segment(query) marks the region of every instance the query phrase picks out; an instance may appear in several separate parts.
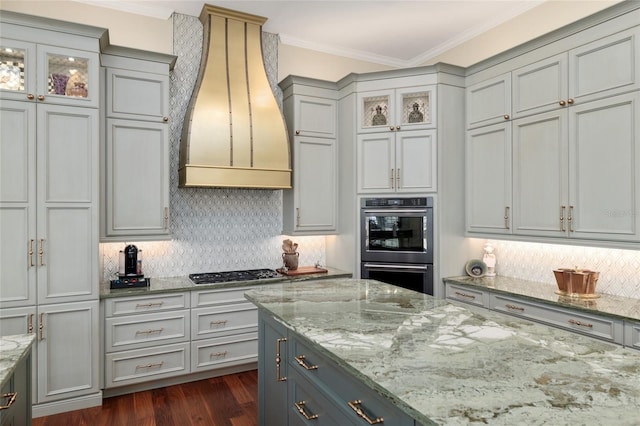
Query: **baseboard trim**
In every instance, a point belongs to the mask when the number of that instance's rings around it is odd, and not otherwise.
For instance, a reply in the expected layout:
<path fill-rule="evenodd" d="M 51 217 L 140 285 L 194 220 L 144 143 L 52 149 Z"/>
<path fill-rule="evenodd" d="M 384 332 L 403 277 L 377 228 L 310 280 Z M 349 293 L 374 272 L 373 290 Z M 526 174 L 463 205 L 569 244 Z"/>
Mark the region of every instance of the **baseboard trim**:
<path fill-rule="evenodd" d="M 94 394 L 84 396 L 46 403 L 34 405 L 32 407 L 32 417 L 35 418 L 57 414 L 65 412 L 94 407 L 102 405 L 102 397 L 103 399 L 102 391 Z"/>

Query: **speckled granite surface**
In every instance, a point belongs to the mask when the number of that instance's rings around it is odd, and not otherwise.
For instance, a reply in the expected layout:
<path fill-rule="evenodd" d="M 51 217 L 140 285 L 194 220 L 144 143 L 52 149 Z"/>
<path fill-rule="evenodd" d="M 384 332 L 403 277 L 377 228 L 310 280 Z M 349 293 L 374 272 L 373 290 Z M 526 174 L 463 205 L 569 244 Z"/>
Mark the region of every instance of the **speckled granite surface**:
<path fill-rule="evenodd" d="M 132 296 L 151 294 L 179 292 L 198 290 L 219 289 L 274 284 L 285 282 L 323 279 L 343 277 L 351 277 L 352 274 L 344 271 L 325 267 L 328 273 L 302 275 L 296 276 L 284 276 L 277 278 L 247 281 L 237 281 L 212 284 L 195 284 L 186 276 L 162 278 L 151 278 L 149 287 L 140 288 L 110 289 L 110 282 L 103 282 L 100 287 L 100 298 L 106 298 Z"/>
<path fill-rule="evenodd" d="M 247 292 L 247 298 L 312 343 L 314 347 L 338 363 L 362 382 L 392 399 L 402 409 L 421 423 L 451 425 L 483 424 L 504 425 L 637 425 L 640 405 L 640 352 L 494 312 L 456 305 L 426 295 L 368 280 L 330 279 L 269 286 Z"/>
<path fill-rule="evenodd" d="M 526 299 L 537 300 L 556 305 L 608 316 L 640 321 L 640 299 L 628 298 L 604 294 L 600 294 L 597 299 L 582 299 L 563 296 L 556 294 L 557 286 L 553 284 L 529 281 L 520 279 L 500 276 L 492 277 L 474 278 L 466 276 L 444 278 L 444 283 L 448 282 L 473 287 L 489 289 L 493 292 L 519 296 Z"/>
<path fill-rule="evenodd" d="M 34 334 L 24 334 L 20 335 L 0 336 L 0 388 L 2 388 L 12 375 L 17 365 L 28 353 L 34 340 L 35 336 Z"/>

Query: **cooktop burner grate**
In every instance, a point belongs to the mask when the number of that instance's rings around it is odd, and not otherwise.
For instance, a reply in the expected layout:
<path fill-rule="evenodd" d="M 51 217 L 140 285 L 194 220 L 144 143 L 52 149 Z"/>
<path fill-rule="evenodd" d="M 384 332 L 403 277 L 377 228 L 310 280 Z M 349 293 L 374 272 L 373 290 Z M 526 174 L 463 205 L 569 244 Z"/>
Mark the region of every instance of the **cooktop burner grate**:
<path fill-rule="evenodd" d="M 237 281 L 247 281 L 263 279 L 276 278 L 281 277 L 281 275 L 275 271 L 270 269 L 255 269 L 253 270 L 229 271 L 205 273 L 190 274 L 189 277 L 194 284 L 207 284 Z"/>

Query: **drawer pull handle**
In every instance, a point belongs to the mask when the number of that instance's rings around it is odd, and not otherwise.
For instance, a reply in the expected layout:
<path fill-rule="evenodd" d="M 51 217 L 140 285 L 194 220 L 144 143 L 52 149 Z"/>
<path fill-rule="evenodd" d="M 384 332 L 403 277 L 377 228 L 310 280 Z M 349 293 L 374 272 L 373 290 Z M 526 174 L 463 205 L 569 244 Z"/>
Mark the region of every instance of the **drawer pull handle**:
<path fill-rule="evenodd" d="M 163 327 L 158 329 L 140 330 L 135 333 L 136 335 L 141 334 L 149 334 L 160 333 L 163 331 Z"/>
<path fill-rule="evenodd" d="M 384 421 L 382 417 L 378 417 L 372 420 L 361 408 L 362 400 L 356 400 L 348 402 L 349 407 L 360 417 L 366 421 L 369 425 L 378 424 L 382 424 Z"/>
<path fill-rule="evenodd" d="M 145 365 L 138 365 L 134 368 L 138 369 L 157 368 L 161 368 L 165 362 L 161 361 L 160 362 L 147 364 Z"/>
<path fill-rule="evenodd" d="M 210 354 L 210 358 L 215 357 L 217 358 L 226 357 L 227 353 L 227 351 L 222 351 L 224 352 L 218 352 L 212 353 Z"/>
<path fill-rule="evenodd" d="M 464 297 L 468 298 L 475 299 L 475 296 L 473 295 L 468 294 L 456 291 L 455 293 L 457 296 Z"/>
<path fill-rule="evenodd" d="M 210 329 L 212 325 L 213 326 L 217 328 L 226 326 L 227 322 L 227 320 L 216 320 L 210 322 Z"/>
<path fill-rule="evenodd" d="M 1 398 L 7 400 L 6 404 L 0 406 L 0 410 L 4 410 L 9 408 L 13 405 L 17 398 L 17 392 L 12 392 L 10 393 L 5 393 L 0 395 Z"/>
<path fill-rule="evenodd" d="M 157 302 L 142 304 L 136 304 L 136 309 L 140 308 L 144 308 L 148 309 L 154 307 L 160 307 L 165 303 L 161 301 L 162 302 Z"/>
<path fill-rule="evenodd" d="M 276 380 L 278 382 L 285 381 L 288 379 L 285 377 L 281 377 L 281 360 L 282 362 L 281 355 L 281 343 L 287 342 L 287 338 L 278 338 L 276 341 Z"/>
<path fill-rule="evenodd" d="M 571 319 L 567 321 L 573 325 L 586 327 L 591 328 L 593 328 L 593 325 L 590 323 L 584 323 L 580 321 Z"/>
<path fill-rule="evenodd" d="M 307 365 L 305 361 L 306 358 L 305 355 L 300 355 L 295 357 L 296 362 L 302 367 L 306 370 L 314 370 L 318 369 L 318 365 Z"/>
<path fill-rule="evenodd" d="M 305 407 L 306 401 L 301 401 L 294 403 L 294 404 L 299 413 L 307 420 L 314 420 L 318 418 L 318 415 L 316 414 L 309 415 L 306 411 Z"/>
<path fill-rule="evenodd" d="M 508 309 L 513 310 L 524 311 L 525 309 L 525 308 L 518 306 L 510 304 L 505 304 L 505 307 Z"/>

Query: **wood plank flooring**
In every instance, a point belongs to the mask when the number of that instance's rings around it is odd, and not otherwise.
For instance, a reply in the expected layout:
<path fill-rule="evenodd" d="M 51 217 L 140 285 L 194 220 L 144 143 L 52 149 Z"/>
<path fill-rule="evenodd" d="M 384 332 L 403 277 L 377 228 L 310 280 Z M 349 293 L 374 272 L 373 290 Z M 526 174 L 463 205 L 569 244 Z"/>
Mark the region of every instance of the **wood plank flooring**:
<path fill-rule="evenodd" d="M 103 399 L 102 406 L 33 419 L 33 426 L 185 426 L 189 425 L 216 426 L 256 426 L 258 410 L 257 393 L 257 370 L 219 377 Z"/>

